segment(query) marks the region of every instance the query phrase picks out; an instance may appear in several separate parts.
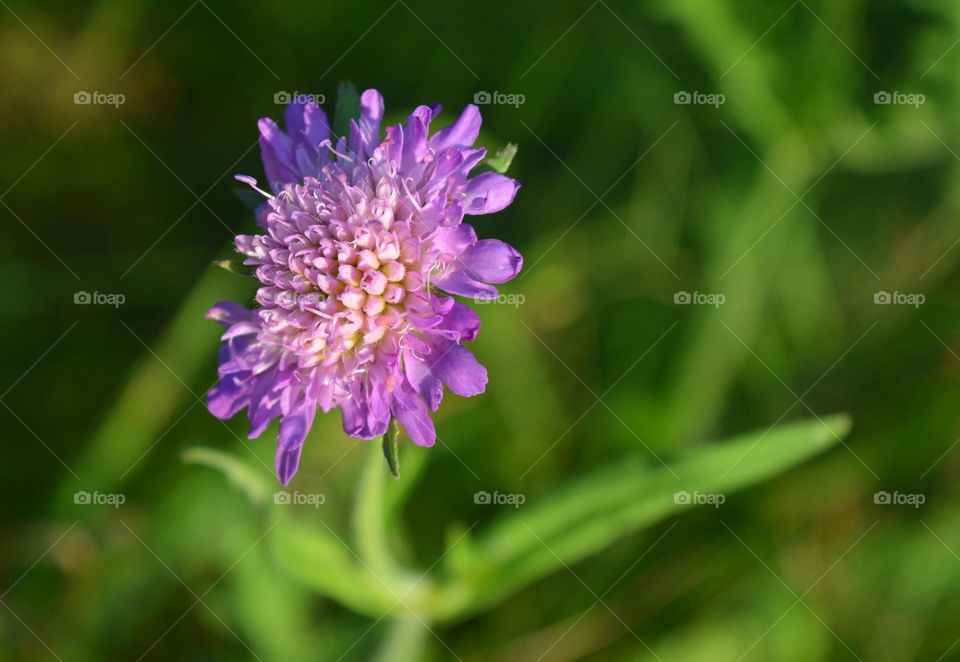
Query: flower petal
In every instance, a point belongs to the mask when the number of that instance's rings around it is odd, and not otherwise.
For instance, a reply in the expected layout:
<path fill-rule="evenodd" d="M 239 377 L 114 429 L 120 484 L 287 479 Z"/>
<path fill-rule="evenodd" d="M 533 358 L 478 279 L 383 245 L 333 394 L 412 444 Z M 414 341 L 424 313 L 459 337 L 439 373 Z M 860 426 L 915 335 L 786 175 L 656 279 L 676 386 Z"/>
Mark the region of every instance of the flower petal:
<path fill-rule="evenodd" d="M 262 161 L 267 179 L 273 191 L 278 192 L 282 189 L 284 184 L 297 181 L 297 177 L 290 159 L 293 143 L 271 118 L 262 118 L 258 124 L 261 135 L 259 141 Z"/>
<path fill-rule="evenodd" d="M 434 345 L 436 356 L 432 353 L 428 358 L 433 373 L 440 378 L 449 389 L 456 394 L 465 397 L 469 397 L 482 393 L 485 389 L 488 379 L 487 371 L 476 359 L 470 351 L 457 343 L 449 341 L 442 341 Z"/>
<path fill-rule="evenodd" d="M 381 406 L 379 402 L 372 403 L 365 385 L 356 380 L 350 385 L 349 395 L 339 398 L 338 403 L 341 409 L 344 430 L 349 436 L 360 439 L 371 439 L 385 433 L 389 420 L 388 410 Z"/>
<path fill-rule="evenodd" d="M 501 241 L 494 239 L 481 240 L 464 250 L 457 261 L 473 279 L 489 283 L 502 283 L 510 280 L 518 274 L 522 267 L 523 262 L 522 257 L 513 247 Z"/>
<path fill-rule="evenodd" d="M 475 230 L 468 224 L 460 224 L 453 226 L 446 226 L 439 229 L 433 239 L 433 244 L 444 253 L 453 256 L 457 256 L 470 246 L 477 242 L 477 236 Z"/>
<path fill-rule="evenodd" d="M 367 420 L 367 429 L 371 437 L 381 436 L 386 434 L 390 419 L 390 406 L 388 400 L 388 394 L 386 385 L 384 381 L 370 379 L 368 398 L 367 399 L 369 404 Z"/>
<path fill-rule="evenodd" d="M 353 437 L 359 437 L 366 425 L 365 413 L 352 398 L 343 398 L 338 401 L 341 413 L 343 428 L 346 434 Z"/>
<path fill-rule="evenodd" d="M 351 121 L 350 142 L 351 148 L 360 155 L 369 156 L 380 143 L 379 136 L 380 125 L 384 114 L 384 102 L 381 94 L 376 89 L 368 89 L 361 94 L 360 101 L 360 116 L 358 121 Z"/>
<path fill-rule="evenodd" d="M 240 304 L 232 301 L 220 301 L 213 306 L 206 314 L 207 319 L 216 321 L 225 327 L 229 327 L 235 324 L 254 320 L 256 316 L 254 312 L 246 308 Z"/>
<path fill-rule="evenodd" d="M 463 147 L 471 147 L 478 136 L 482 120 L 479 109 L 476 105 L 471 104 L 466 106 L 456 121 L 451 125 L 437 132 L 430 140 L 430 146 L 438 153 L 447 148 L 456 146 Z"/>
<path fill-rule="evenodd" d="M 403 354 L 403 361 L 406 378 L 417 393 L 421 396 L 432 411 L 437 411 L 443 396 L 443 385 L 439 378 L 433 374 L 428 363 L 419 357 L 412 351 L 406 350 Z"/>
<path fill-rule="evenodd" d="M 274 399 L 270 400 L 263 398 L 256 407 L 252 405 L 248 409 L 248 417 L 250 421 L 250 429 L 248 432 L 248 439 L 255 439 L 261 435 L 275 418 L 281 417 L 281 413 L 279 401 Z"/>
<path fill-rule="evenodd" d="M 329 139 L 330 135 L 329 121 L 326 112 L 318 106 L 311 104 L 306 107 L 304 113 L 304 119 L 305 123 L 304 134 L 312 146 L 318 146 L 320 143 Z"/>
<path fill-rule="evenodd" d="M 275 468 L 278 478 L 283 485 L 287 486 L 297 471 L 302 450 L 302 445 L 292 448 L 286 448 L 282 446 L 278 446 L 275 457 Z"/>
<path fill-rule="evenodd" d="M 520 185 L 517 181 L 495 172 L 485 172 L 470 180 L 464 191 L 465 213 L 473 215 L 487 214 L 499 211 L 511 204 Z"/>
<path fill-rule="evenodd" d="M 316 405 L 312 401 L 306 400 L 295 410 L 282 419 L 281 423 L 275 462 L 278 477 L 283 484 L 287 485 L 297 471 L 302 445 L 312 425 L 316 410 Z"/>
<path fill-rule="evenodd" d="M 434 425 L 424 402 L 418 394 L 414 392 L 411 386 L 405 382 L 393 392 L 393 403 L 391 409 L 393 415 L 403 427 L 414 443 L 421 446 L 429 447 L 434 445 L 436 437 Z"/>
<path fill-rule="evenodd" d="M 427 127 L 419 116 L 411 115 L 409 120 L 403 131 L 404 140 L 401 164 L 401 170 L 410 170 L 425 157 L 428 151 L 427 136 Z"/>
<path fill-rule="evenodd" d="M 219 419 L 226 420 L 233 416 L 249 403 L 249 399 L 252 389 L 249 382 L 240 380 L 236 376 L 232 375 L 223 378 L 212 388 L 207 392 L 207 405 L 210 412 Z"/>
<path fill-rule="evenodd" d="M 480 317 L 473 309 L 456 301 L 444 318 L 440 326 L 434 331 L 438 332 L 445 331 L 454 335 L 453 340 L 461 342 L 468 342 L 475 339 L 480 327 Z"/>
<path fill-rule="evenodd" d="M 444 277 L 434 279 L 432 284 L 447 293 L 460 296 L 469 297 L 496 298 L 499 293 L 497 289 L 491 285 L 472 279 L 465 270 L 453 270 Z"/>
<path fill-rule="evenodd" d="M 385 150 L 385 156 L 387 161 L 398 167 L 402 157 L 404 138 L 403 126 L 399 125 L 389 126 L 386 130 L 386 138 L 380 147 Z"/>

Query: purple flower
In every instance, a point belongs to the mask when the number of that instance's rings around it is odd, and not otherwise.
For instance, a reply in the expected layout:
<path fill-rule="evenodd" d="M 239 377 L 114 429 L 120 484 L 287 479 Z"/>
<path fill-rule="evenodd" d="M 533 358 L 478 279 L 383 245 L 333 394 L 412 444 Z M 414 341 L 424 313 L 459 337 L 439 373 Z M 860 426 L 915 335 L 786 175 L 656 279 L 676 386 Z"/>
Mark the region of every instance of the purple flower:
<path fill-rule="evenodd" d="M 417 445 L 432 446 L 436 436 L 429 410 L 438 410 L 445 387 L 463 397 L 484 392 L 488 372 L 461 343 L 475 339 L 480 325 L 476 312 L 443 293 L 469 297 L 497 297 L 495 285 L 512 279 L 522 267 L 522 258 L 514 248 L 496 239 L 480 240 L 463 216 L 493 213 L 511 204 L 519 183 L 493 171 L 467 178 L 487 151 L 472 148 L 482 123 L 477 106 L 468 105 L 453 124 L 429 135 L 434 108 L 418 106 L 403 124 L 388 127 L 381 140 L 382 96 L 372 89 L 362 93 L 360 119 L 351 122 L 349 138 L 332 136 L 325 112 L 314 104 L 291 103 L 285 111 L 286 132 L 269 119 L 259 121 L 263 165 L 272 193 L 257 215 L 263 234 L 237 236 L 236 245 L 261 284 L 253 311 L 233 302 L 219 302 L 207 314 L 226 328 L 220 353 L 219 382 L 207 395 L 211 413 L 225 420 L 247 407 L 251 438 L 258 437 L 274 418 L 281 418 L 275 470 L 286 485 L 297 471 L 302 445 L 319 407 L 325 412 L 339 406 L 347 435 L 367 440 L 384 434 L 394 417 Z M 253 178 L 237 177 L 255 186 Z"/>

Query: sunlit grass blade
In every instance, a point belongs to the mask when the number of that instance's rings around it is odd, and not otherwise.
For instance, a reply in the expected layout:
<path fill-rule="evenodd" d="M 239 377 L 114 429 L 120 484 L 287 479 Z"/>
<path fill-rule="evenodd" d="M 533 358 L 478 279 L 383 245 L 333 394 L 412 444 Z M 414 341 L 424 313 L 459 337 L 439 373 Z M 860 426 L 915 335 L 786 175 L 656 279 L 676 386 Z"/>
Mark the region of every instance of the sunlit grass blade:
<path fill-rule="evenodd" d="M 701 448 L 667 466 L 639 457 L 605 468 L 552 495 L 546 495 L 508 515 L 471 543 L 470 554 L 450 555 L 456 562 L 445 567 L 450 581 L 445 590 L 439 592 L 433 605 L 439 619 L 458 620 L 496 604 L 521 588 L 566 565 L 573 564 L 612 545 L 619 538 L 653 524 L 678 511 L 691 507 L 694 493 L 727 496 L 731 493 L 776 475 L 828 448 L 848 431 L 850 421 L 843 415 L 823 420 L 791 424 L 738 437 L 731 441 Z"/>

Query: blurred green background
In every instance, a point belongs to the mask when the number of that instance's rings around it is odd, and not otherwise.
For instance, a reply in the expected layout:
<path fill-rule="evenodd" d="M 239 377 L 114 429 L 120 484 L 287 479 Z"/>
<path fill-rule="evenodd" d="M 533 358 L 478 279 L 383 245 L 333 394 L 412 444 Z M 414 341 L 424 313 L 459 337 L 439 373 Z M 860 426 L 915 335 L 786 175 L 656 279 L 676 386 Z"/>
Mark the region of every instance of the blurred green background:
<path fill-rule="evenodd" d="M 177 1 L 30 2 L 0 1 L 0 268 L 3 297 L 0 597 L 0 660 L 575 660 L 887 660 L 960 658 L 960 449 L 960 263 L 960 75 L 960 5 L 944 0 L 866 2 L 706 0 L 452 5 L 444 2 L 340 3 Z M 214 382 L 219 328 L 202 315 L 218 299 L 252 300 L 253 282 L 210 265 L 230 255 L 231 234 L 254 231 L 252 216 L 234 194 L 236 171 L 261 177 L 255 120 L 283 115 L 276 94 L 322 94 L 331 107 L 339 80 L 382 90 L 392 122 L 420 103 L 442 102 L 448 121 L 478 94 L 489 93 L 481 142 L 491 148 L 520 144 L 510 173 L 524 184 L 513 206 L 475 223 L 481 237 L 501 237 L 521 249 L 526 269 L 502 290 L 520 304 L 478 305 L 484 328 L 472 348 L 491 373 L 487 394 L 465 401 L 449 394 L 436 420 L 441 442 L 428 451 L 403 442 L 400 481 L 387 484 L 377 445 L 347 439 L 335 414 L 317 419 L 291 492 L 321 504 L 275 505 L 270 474 L 276 429 L 248 442 L 243 416 L 222 425 L 197 400 Z M 74 303 L 78 292 L 123 295 L 123 305 Z M 476 503 L 483 491 L 524 504 Z M 848 412 L 853 428 L 841 443 L 844 422 L 828 415 Z M 722 440 L 753 431 L 738 447 Z"/>

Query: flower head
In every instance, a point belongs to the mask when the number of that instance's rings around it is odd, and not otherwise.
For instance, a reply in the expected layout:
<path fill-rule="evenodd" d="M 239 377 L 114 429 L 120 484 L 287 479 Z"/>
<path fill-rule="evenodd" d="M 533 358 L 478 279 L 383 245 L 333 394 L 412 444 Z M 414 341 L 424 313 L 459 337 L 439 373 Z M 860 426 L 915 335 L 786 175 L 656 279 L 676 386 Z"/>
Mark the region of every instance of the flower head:
<path fill-rule="evenodd" d="M 397 420 L 416 444 L 430 446 L 437 436 L 428 410 L 438 410 L 444 386 L 461 397 L 484 392 L 488 372 L 461 343 L 475 339 L 480 325 L 476 312 L 447 295 L 496 297 L 495 283 L 507 282 L 519 272 L 523 260 L 515 249 L 496 239 L 480 240 L 463 216 L 495 213 L 511 203 L 520 184 L 492 171 L 468 177 L 487 152 L 472 147 L 482 124 L 478 108 L 470 104 L 453 124 L 430 135 L 430 123 L 437 109 L 420 105 L 403 124 L 388 127 L 381 139 L 382 97 L 375 89 L 362 93 L 360 119 L 351 122 L 349 138 L 332 136 L 325 112 L 315 105 L 294 103 L 287 106 L 284 132 L 270 119 L 260 120 L 260 148 L 271 193 L 257 214 L 262 234 L 237 236 L 236 246 L 261 282 L 252 311 L 234 302 L 219 302 L 207 315 L 226 327 L 220 355 L 219 382 L 208 394 L 209 411 L 225 420 L 247 407 L 251 438 L 259 436 L 274 418 L 281 418 L 275 470 L 286 485 L 297 470 L 302 445 L 317 411 L 340 408 L 346 433 L 365 440 L 385 434 L 392 417 Z M 253 178 L 237 177 L 255 186 Z"/>

